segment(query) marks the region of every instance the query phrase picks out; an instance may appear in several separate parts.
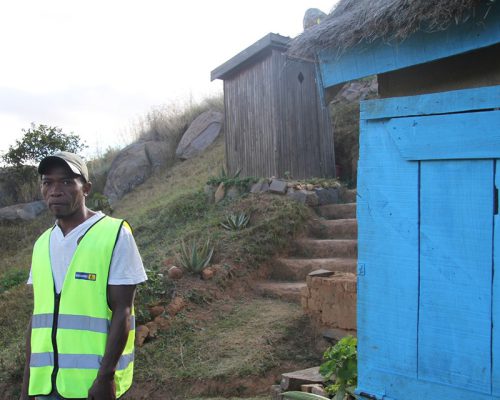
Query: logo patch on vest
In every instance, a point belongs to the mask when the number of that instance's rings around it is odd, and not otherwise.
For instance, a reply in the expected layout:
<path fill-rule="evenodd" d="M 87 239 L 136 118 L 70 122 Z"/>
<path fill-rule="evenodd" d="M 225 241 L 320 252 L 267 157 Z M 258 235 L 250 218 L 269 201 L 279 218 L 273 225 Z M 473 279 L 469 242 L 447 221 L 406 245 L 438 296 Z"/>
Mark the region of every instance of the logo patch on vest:
<path fill-rule="evenodd" d="M 80 272 L 76 272 L 75 275 L 75 279 L 80 279 L 85 280 L 96 281 L 96 274 L 94 273 L 88 273 Z"/>

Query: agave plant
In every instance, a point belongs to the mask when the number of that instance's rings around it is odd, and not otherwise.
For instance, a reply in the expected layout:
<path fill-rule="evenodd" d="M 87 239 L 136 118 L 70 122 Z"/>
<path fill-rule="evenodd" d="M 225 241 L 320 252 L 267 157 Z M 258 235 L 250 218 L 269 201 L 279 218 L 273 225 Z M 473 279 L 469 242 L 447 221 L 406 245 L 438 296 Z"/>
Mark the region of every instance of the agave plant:
<path fill-rule="evenodd" d="M 182 240 L 180 247 L 180 251 L 177 257 L 180 265 L 186 269 L 195 273 L 199 273 L 208 266 L 211 260 L 214 251 L 214 247 L 210 245 L 210 239 L 206 239 L 208 240 L 200 246 L 197 241 L 194 240 L 187 244 Z"/>
<path fill-rule="evenodd" d="M 241 230 L 245 228 L 248 224 L 250 219 L 250 216 L 243 212 L 236 214 L 231 214 L 227 216 L 224 222 L 221 222 L 221 226 L 226 229 L 229 230 Z"/>

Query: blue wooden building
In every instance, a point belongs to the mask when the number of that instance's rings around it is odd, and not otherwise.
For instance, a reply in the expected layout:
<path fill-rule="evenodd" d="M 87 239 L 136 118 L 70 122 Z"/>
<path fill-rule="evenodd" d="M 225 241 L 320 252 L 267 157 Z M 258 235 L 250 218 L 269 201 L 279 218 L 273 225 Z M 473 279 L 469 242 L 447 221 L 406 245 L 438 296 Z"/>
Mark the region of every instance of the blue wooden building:
<path fill-rule="evenodd" d="M 500 399 L 500 227 L 498 196 L 500 184 L 500 6 L 497 1 L 456 1 L 450 0 L 422 1 L 342 0 L 325 22 L 296 40 L 290 52 L 317 53 L 325 91 L 333 91 L 347 81 L 373 75 L 378 77 L 380 99 L 362 102 L 360 116 L 360 155 L 358 169 L 358 366 L 359 378 L 357 392 L 366 398 L 396 400 L 483 400 Z"/>

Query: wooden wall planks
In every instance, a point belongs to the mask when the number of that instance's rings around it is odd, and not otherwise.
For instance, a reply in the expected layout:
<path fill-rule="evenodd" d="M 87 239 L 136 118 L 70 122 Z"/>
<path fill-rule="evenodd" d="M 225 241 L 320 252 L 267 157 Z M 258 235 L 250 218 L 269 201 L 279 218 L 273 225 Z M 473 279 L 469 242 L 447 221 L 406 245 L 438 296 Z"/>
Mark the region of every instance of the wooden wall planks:
<path fill-rule="evenodd" d="M 287 171 L 293 178 L 322 177 L 335 177 L 335 164 L 333 134 L 327 107 L 323 106 L 318 91 L 315 66 L 311 63 L 287 59 L 281 52 L 273 50 L 258 62 L 240 70 L 233 77 L 224 79 L 226 150 L 227 167 L 231 173 L 242 167 L 242 176 L 283 177 Z"/>

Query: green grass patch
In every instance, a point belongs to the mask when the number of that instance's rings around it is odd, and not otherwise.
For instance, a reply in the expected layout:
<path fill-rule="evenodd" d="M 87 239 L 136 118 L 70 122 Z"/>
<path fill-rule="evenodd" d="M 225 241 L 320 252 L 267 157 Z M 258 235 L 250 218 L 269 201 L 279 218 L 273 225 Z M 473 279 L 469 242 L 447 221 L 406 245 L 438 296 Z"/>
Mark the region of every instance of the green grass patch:
<path fill-rule="evenodd" d="M 268 299 L 247 299 L 234 303 L 216 302 L 211 305 L 211 314 L 209 319 L 199 319 L 195 317 L 177 317 L 169 331 L 156 340 L 138 349 L 137 368 L 138 379 L 163 383 L 182 380 L 194 381 L 199 380 L 229 379 L 240 377 L 262 376 L 287 360 L 304 365 L 311 363 L 318 362 L 320 358 L 311 347 L 304 321 L 299 305 Z"/>

